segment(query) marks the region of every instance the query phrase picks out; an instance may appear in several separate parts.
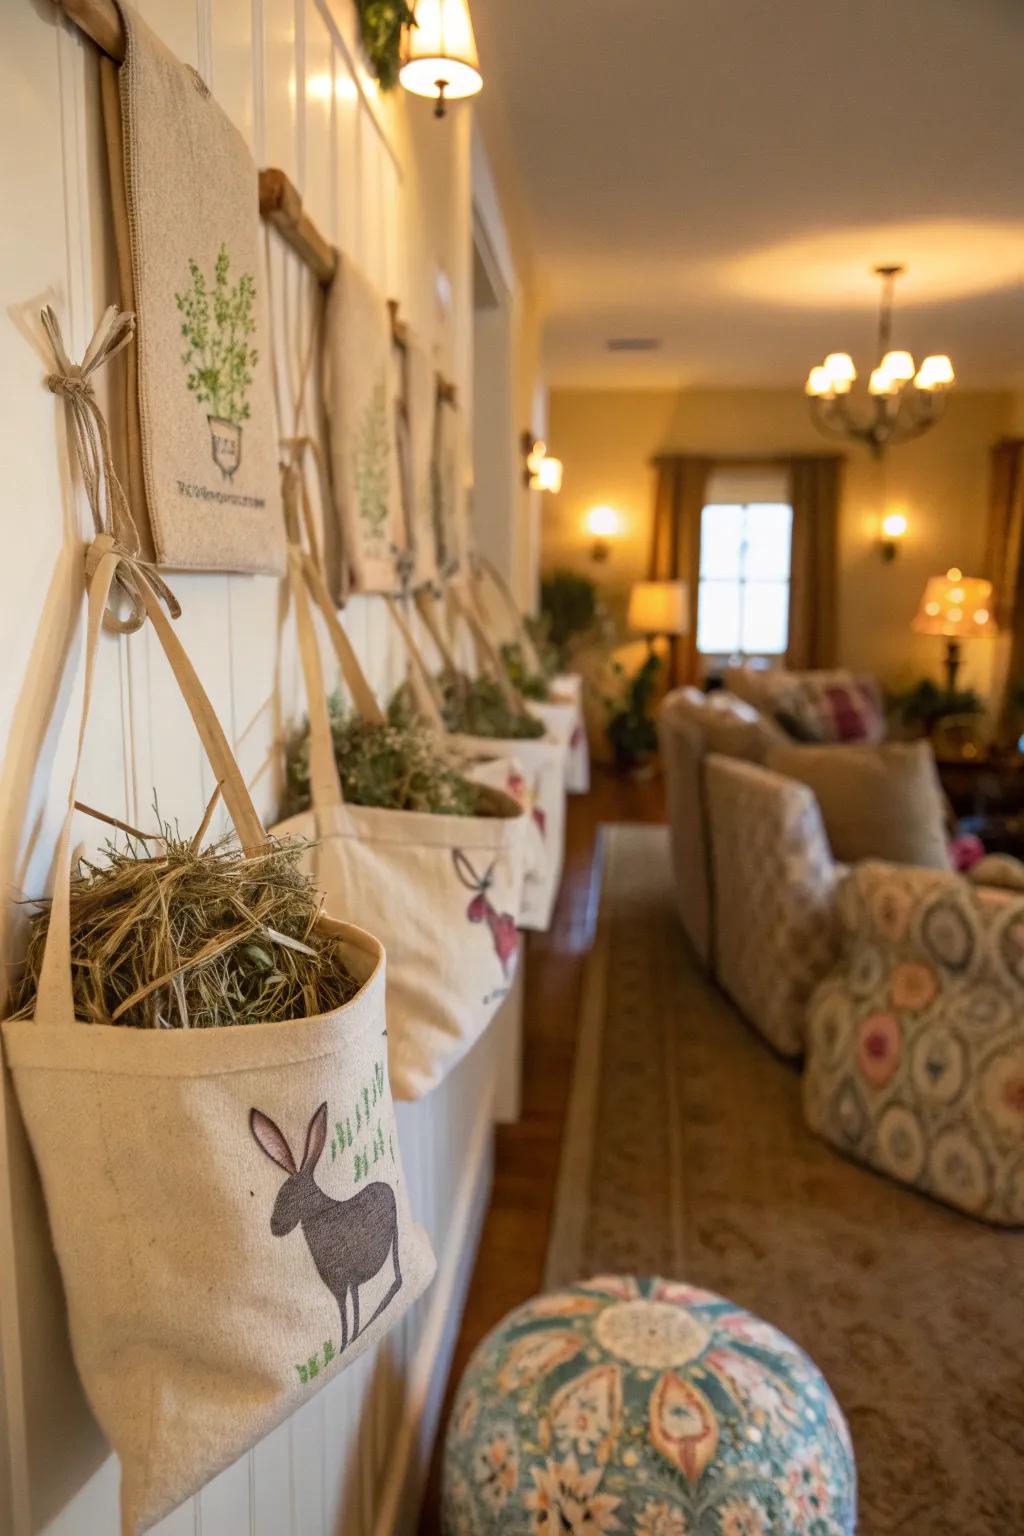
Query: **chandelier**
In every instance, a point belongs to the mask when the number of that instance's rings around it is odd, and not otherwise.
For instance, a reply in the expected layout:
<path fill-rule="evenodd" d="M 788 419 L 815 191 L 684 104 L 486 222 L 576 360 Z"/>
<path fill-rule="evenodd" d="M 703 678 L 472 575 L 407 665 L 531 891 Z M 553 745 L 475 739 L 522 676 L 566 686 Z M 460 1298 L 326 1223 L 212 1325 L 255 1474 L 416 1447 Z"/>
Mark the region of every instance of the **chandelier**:
<path fill-rule="evenodd" d="M 928 355 L 918 367 L 909 351 L 890 349 L 895 281 L 906 269 L 900 265 L 882 265 L 874 269 L 882 284 L 878 339 L 878 361 L 870 373 L 868 389 L 871 401 L 869 410 L 854 412 L 849 399 L 857 373 L 849 353 L 830 353 L 822 364 L 811 369 L 805 388 L 815 422 L 824 435 L 863 442 L 879 458 L 887 446 L 919 436 L 936 424 L 943 414 L 947 392 L 954 381 L 954 371 L 948 355 Z"/>

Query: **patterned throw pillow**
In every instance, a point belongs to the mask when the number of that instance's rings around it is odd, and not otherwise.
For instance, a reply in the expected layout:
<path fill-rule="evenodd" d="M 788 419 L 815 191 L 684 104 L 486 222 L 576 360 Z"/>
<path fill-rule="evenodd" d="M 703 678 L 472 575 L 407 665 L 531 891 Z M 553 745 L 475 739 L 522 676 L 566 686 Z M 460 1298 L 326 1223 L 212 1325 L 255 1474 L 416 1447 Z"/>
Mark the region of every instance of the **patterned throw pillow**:
<path fill-rule="evenodd" d="M 481 1344 L 463 1377 L 452 1413 L 445 1451 L 443 1536 L 560 1536 L 622 1532 L 627 1536 L 851 1536 L 856 1526 L 855 1470 L 847 1426 L 825 1380 L 807 1356 L 778 1330 L 716 1294 L 671 1280 L 605 1276 L 536 1298 L 509 1315 Z"/>
<path fill-rule="evenodd" d="M 797 741 L 812 743 L 878 743 L 885 735 L 884 709 L 880 691 L 874 679 L 841 672 L 822 673 L 784 674 L 774 695 L 774 717 Z"/>

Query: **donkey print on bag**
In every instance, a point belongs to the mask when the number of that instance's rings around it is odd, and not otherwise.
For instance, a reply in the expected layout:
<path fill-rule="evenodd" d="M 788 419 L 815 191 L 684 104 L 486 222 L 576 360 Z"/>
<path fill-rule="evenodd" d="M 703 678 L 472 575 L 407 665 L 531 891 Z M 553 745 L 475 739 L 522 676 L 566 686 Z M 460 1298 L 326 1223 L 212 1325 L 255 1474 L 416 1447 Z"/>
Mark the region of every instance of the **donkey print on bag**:
<path fill-rule="evenodd" d="M 498 912 L 489 899 L 488 892 L 493 881 L 494 860 L 482 878 L 478 875 L 467 857 L 461 850 L 455 849 L 452 854 L 454 866 L 460 882 L 475 894 L 467 907 L 467 917 L 471 923 L 487 922 L 505 981 L 509 976 L 509 971 L 518 953 L 519 935 L 515 920 L 510 914 Z"/>
<path fill-rule="evenodd" d="M 270 1221 L 272 1235 L 283 1238 L 300 1226 L 320 1278 L 336 1300 L 341 1315 L 341 1353 L 349 1344 L 347 1297 L 352 1293 L 352 1342 L 360 1333 L 359 1288 L 379 1274 L 390 1256 L 394 1272 L 394 1281 L 365 1326 L 370 1326 L 396 1296 L 402 1286 L 397 1209 L 394 1191 L 388 1184 L 374 1181 L 348 1200 L 334 1200 L 316 1184 L 313 1173 L 327 1143 L 328 1107 L 326 1101 L 316 1110 L 309 1124 L 302 1164 L 297 1168 L 287 1140 L 274 1121 L 254 1107 L 250 1112 L 250 1126 L 254 1139 L 270 1160 L 289 1175 L 278 1194 Z"/>

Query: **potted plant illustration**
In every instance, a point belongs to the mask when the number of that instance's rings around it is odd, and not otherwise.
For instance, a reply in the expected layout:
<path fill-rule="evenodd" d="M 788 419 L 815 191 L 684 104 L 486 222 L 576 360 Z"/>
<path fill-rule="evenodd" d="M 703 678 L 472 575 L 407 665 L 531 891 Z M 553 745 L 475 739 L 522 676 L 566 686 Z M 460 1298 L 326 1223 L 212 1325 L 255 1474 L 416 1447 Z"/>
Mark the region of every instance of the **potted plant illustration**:
<path fill-rule="evenodd" d="M 188 370 L 187 387 L 200 406 L 209 406 L 207 416 L 211 437 L 212 457 L 226 479 L 231 479 L 240 465 L 242 448 L 242 423 L 250 417 L 249 393 L 259 353 L 249 345 L 257 326 L 254 318 L 255 288 L 253 277 L 244 273 L 232 287 L 230 280 L 230 256 L 223 243 L 216 258 L 212 288 L 194 258 L 189 261 L 190 287 L 174 296 L 182 318 L 181 333 L 187 344 L 181 360 Z"/>

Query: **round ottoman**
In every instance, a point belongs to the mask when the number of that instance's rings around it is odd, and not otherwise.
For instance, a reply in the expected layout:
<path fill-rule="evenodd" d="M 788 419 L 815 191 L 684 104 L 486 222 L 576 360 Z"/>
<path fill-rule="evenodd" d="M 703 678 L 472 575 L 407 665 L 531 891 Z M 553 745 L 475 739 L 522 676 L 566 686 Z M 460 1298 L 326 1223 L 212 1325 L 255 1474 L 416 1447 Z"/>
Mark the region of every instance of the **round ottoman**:
<path fill-rule="evenodd" d="M 779 1331 L 717 1295 L 669 1280 L 602 1277 L 537 1298 L 510 1314 L 480 1345 L 460 1384 L 445 1445 L 444 1536 L 472 1536 L 622 1532 L 648 1536 L 852 1536 L 856 1525 L 856 1479 L 850 1439 L 843 1417 L 822 1375 L 804 1353 Z"/>

